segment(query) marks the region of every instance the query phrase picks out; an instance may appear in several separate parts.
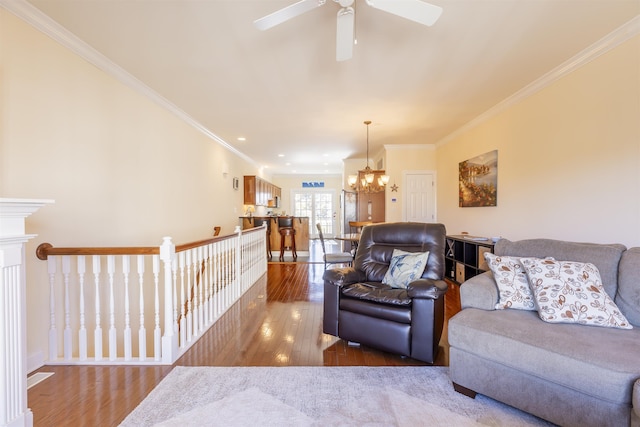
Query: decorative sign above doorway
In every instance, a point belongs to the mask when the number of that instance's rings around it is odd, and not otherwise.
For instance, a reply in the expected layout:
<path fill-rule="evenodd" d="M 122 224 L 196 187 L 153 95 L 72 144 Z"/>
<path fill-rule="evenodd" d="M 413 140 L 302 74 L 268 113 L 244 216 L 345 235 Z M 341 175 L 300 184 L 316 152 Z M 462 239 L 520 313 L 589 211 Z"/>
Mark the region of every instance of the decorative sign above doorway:
<path fill-rule="evenodd" d="M 313 181 L 315 182 L 302 182 L 302 187 L 305 188 L 323 188 L 325 183 L 323 182 L 319 182 Z"/>

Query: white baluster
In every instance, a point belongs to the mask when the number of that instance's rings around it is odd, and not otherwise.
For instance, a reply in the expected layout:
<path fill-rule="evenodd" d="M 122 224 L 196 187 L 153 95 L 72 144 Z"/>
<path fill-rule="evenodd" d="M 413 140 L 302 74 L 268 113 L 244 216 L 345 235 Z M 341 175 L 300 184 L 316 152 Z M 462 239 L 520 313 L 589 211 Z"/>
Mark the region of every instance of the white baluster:
<path fill-rule="evenodd" d="M 86 263 L 85 256 L 81 255 L 77 257 L 77 271 L 79 278 L 79 306 L 80 326 L 78 335 L 79 343 L 79 357 L 80 361 L 87 361 L 87 332 L 85 322 L 85 306 L 84 285 L 84 281 L 86 270 Z"/>
<path fill-rule="evenodd" d="M 218 316 L 222 316 L 224 302 L 225 270 L 225 263 L 224 265 L 225 254 L 224 252 L 226 243 L 222 240 L 219 247 L 218 262 L 218 274 L 219 272 L 218 281 Z"/>
<path fill-rule="evenodd" d="M 204 328 L 204 295 L 205 277 L 206 271 L 204 261 L 204 248 L 201 246 L 197 248 L 198 254 L 198 268 L 200 272 L 200 279 L 198 285 L 199 296 L 198 299 L 198 325 L 197 329 L 198 333 L 202 332 Z"/>
<path fill-rule="evenodd" d="M 174 257 L 172 261 L 171 267 L 172 275 L 172 294 L 174 303 L 173 306 L 173 316 L 174 334 L 178 335 L 178 323 L 179 301 L 177 295 L 177 287 L 178 287 L 177 283 L 178 261 L 178 257 Z"/>
<path fill-rule="evenodd" d="M 125 291 L 124 300 L 125 319 L 124 334 L 124 357 L 125 361 L 130 361 L 132 358 L 132 340 L 130 322 L 130 311 L 129 288 L 130 260 L 129 255 L 122 255 L 122 266 L 124 282 L 124 293 Z"/>
<path fill-rule="evenodd" d="M 62 269 L 64 284 L 64 299 L 65 321 L 65 326 L 63 334 L 63 352 L 65 360 L 70 360 L 72 356 L 72 335 L 70 323 L 70 309 L 69 286 L 69 279 L 71 270 L 70 263 L 70 256 L 66 255 L 62 257 Z"/>
<path fill-rule="evenodd" d="M 93 265 L 93 270 L 95 285 L 95 308 L 96 324 L 94 334 L 95 358 L 96 361 L 101 361 L 103 357 L 102 340 L 102 334 L 100 310 L 101 303 L 100 298 L 100 291 L 99 287 L 100 281 L 100 275 L 101 263 L 100 256 L 95 255 L 92 257 Z"/>
<path fill-rule="evenodd" d="M 56 264 L 56 256 L 49 256 L 47 260 L 48 273 L 49 277 L 50 299 L 50 317 L 49 340 L 49 360 L 54 361 L 58 359 L 57 348 L 57 339 L 55 307 L 55 286 Z"/>
<path fill-rule="evenodd" d="M 144 312 L 144 282 L 145 260 L 144 255 L 137 255 L 137 267 L 139 286 L 139 313 L 140 311 L 139 323 L 140 323 L 138 336 L 139 346 L 139 361 L 146 361 L 146 336 Z"/>
<path fill-rule="evenodd" d="M 210 281 L 211 277 L 210 250 L 211 244 L 204 246 L 203 255 L 204 259 L 203 264 L 204 268 L 203 275 L 205 279 L 204 292 L 204 321 L 207 326 L 212 322 L 211 315 L 210 305 L 211 289 L 211 283 Z"/>
<path fill-rule="evenodd" d="M 117 336 L 115 324 L 115 309 L 114 286 L 115 264 L 115 255 L 107 255 L 107 269 L 109 281 L 109 321 L 110 325 L 109 330 L 109 359 L 113 361 L 117 359 Z"/>
<path fill-rule="evenodd" d="M 161 347 L 162 345 L 161 340 L 160 317 L 159 288 L 159 279 L 160 263 L 160 259 L 158 255 L 153 255 L 154 293 L 154 360 L 158 361 L 161 360 Z"/>
<path fill-rule="evenodd" d="M 188 342 L 191 342 L 193 331 L 193 314 L 192 299 L 190 294 L 190 290 L 194 290 L 193 287 L 192 276 L 191 274 L 193 265 L 192 264 L 192 250 L 187 250 L 185 255 L 186 257 L 187 283 L 186 281 L 186 297 L 184 294 L 183 305 L 186 301 L 186 314 L 187 316 L 186 321 L 187 325 L 186 332 L 186 337 Z"/>
<path fill-rule="evenodd" d="M 179 260 L 180 276 L 180 311 L 181 315 L 180 317 L 179 332 L 180 330 L 179 343 L 180 347 L 184 346 L 186 342 L 186 332 L 187 328 L 186 323 L 185 300 L 185 251 L 178 253 Z"/>
<path fill-rule="evenodd" d="M 211 251 L 212 273 L 212 292 L 211 296 L 212 312 L 212 318 L 217 320 L 218 314 L 218 308 L 217 304 L 218 298 L 218 291 L 219 273 L 218 269 L 219 265 L 218 258 L 218 252 L 219 242 L 216 242 L 211 245 Z"/>

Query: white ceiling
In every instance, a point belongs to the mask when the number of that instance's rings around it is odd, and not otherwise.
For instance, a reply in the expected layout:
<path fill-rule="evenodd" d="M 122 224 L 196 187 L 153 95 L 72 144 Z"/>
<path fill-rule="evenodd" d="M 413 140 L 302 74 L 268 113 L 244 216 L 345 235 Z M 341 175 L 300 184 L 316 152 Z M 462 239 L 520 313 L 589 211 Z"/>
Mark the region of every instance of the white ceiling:
<path fill-rule="evenodd" d="M 437 23 L 429 28 L 371 8 L 362 0 L 356 0 L 356 43 L 353 59 L 343 62 L 335 61 L 335 40 L 337 4 L 330 0 L 323 6 L 266 31 L 257 31 L 252 21 L 297 1 L 291 0 L 30 0 L 29 2 L 193 118 L 205 128 L 253 160 L 269 174 L 294 173 L 341 173 L 343 158 L 365 158 L 366 129 L 363 120 L 370 120 L 370 154 L 381 151 L 383 144 L 435 144 L 471 120 L 572 57 L 639 14 L 640 0 L 432 0 L 445 10 Z"/>

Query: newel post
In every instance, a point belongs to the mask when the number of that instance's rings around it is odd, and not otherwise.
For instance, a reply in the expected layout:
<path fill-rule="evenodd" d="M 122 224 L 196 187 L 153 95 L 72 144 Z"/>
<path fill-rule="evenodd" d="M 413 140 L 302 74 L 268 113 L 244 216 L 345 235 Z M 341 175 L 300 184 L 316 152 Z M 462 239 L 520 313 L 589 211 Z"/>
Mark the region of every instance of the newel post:
<path fill-rule="evenodd" d="M 173 311 L 174 307 L 174 302 L 172 265 L 176 255 L 175 245 L 173 243 L 171 237 L 164 237 L 162 245 L 160 247 L 160 259 L 162 260 L 164 268 L 164 308 L 163 312 L 164 320 L 164 333 L 162 337 L 162 364 L 172 364 L 177 359 L 178 351 L 178 335 L 175 333 Z"/>
<path fill-rule="evenodd" d="M 25 235 L 25 219 L 44 205 L 53 202 L 52 200 L 14 199 L 0 198 L 0 349 L 0 420 L 0 426 L 33 426 L 33 414 L 27 406 L 27 374 L 26 293 L 25 262 L 25 243 L 36 235 Z"/>

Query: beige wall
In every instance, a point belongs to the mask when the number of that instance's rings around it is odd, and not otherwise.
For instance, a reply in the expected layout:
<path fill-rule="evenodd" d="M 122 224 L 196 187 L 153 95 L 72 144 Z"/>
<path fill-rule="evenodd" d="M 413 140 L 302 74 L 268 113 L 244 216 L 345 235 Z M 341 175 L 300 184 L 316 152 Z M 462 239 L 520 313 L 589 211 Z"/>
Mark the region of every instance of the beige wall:
<path fill-rule="evenodd" d="M 403 212 L 403 190 L 405 186 L 403 173 L 408 171 L 435 172 L 437 163 L 435 147 L 431 145 L 410 145 L 385 145 L 386 161 L 385 173 L 391 177 L 386 191 L 385 212 L 385 217 L 387 222 L 394 222 L 403 221 L 405 216 Z M 395 183 L 398 187 L 398 191 L 394 192 L 389 188 Z"/>
<path fill-rule="evenodd" d="M 35 258 L 35 248 L 43 241 L 58 246 L 160 245 L 163 236 L 172 236 L 177 244 L 209 237 L 215 224 L 223 227 L 222 234 L 231 234 L 242 208 L 242 191 L 233 191 L 231 177 L 256 173 L 253 166 L 203 135 L 164 109 L 109 76 L 0 7 L 0 197 L 55 199 L 55 204 L 44 208 L 27 220 L 27 232 L 39 234 L 27 247 L 27 281 L 29 334 L 28 351 L 30 357 L 46 351 L 48 302 L 46 263 Z M 227 177 L 222 174 L 223 166 L 228 169 Z"/>
<path fill-rule="evenodd" d="M 438 192 L 438 219 L 446 224 L 448 232 L 454 234 L 463 231 L 478 235 L 493 236 L 500 235 L 512 239 L 543 237 L 604 243 L 617 241 L 631 247 L 640 245 L 640 37 L 637 36 L 477 127 L 461 135 L 437 150 Z M 498 207 L 458 208 L 458 162 L 495 149 L 498 149 Z"/>

